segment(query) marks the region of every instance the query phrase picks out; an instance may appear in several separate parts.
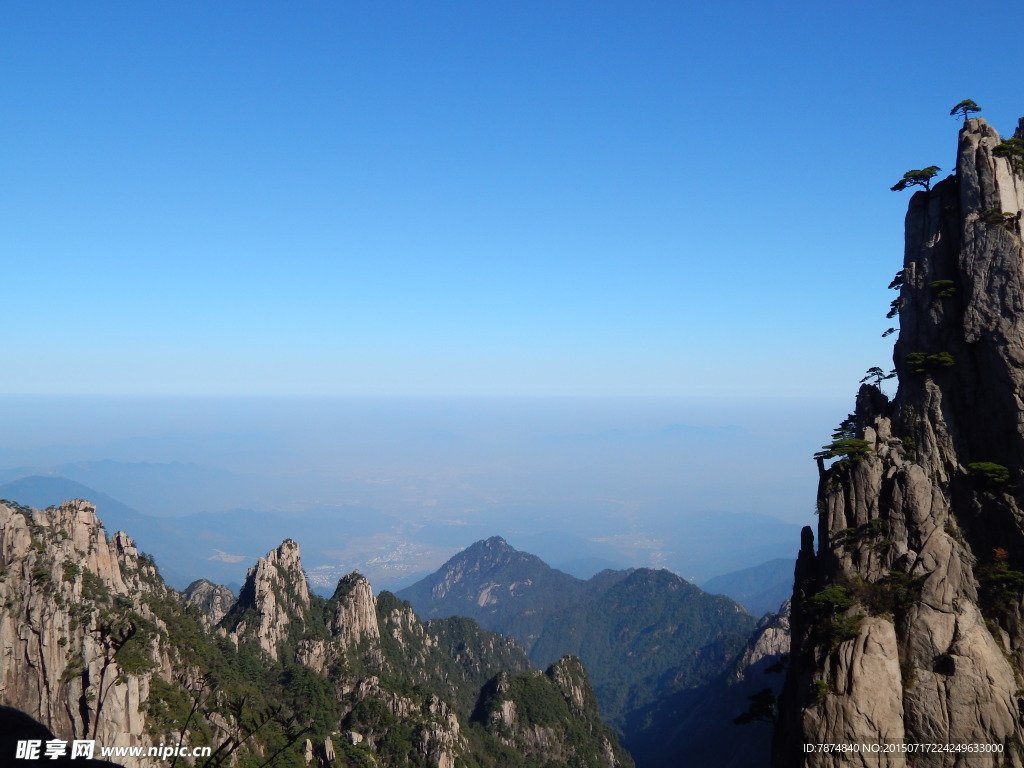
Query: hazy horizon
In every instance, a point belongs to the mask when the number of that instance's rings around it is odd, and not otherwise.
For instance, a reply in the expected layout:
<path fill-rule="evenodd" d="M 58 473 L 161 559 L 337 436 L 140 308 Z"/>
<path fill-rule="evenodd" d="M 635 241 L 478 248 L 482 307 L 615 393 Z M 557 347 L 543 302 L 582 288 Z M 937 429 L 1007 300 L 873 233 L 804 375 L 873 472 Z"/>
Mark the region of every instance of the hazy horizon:
<path fill-rule="evenodd" d="M 535 485 L 593 482 L 597 487 L 649 488 L 652 496 L 661 488 L 719 487 L 739 469 L 749 478 L 784 479 L 802 476 L 817 478 L 810 457 L 854 404 L 835 398 L 568 398 L 534 398 L 190 397 L 12 396 L 0 396 L 0 426 L 6 437 L 0 452 L 0 468 L 5 470 L 89 461 L 193 463 L 232 473 L 363 478 L 392 473 L 402 476 L 495 473 L 518 477 L 527 473 Z M 154 515 L 216 511 L 217 504 L 173 510 L 151 499 Z M 620 467 L 619 478 L 612 480 L 605 471 L 586 473 L 603 465 Z M 785 503 L 765 513 L 787 517 Z M 716 460 L 722 462 L 721 474 L 707 474 Z M 687 469 L 687 464 L 700 467 L 699 478 Z"/>
<path fill-rule="evenodd" d="M 0 396 L 0 427 L 8 438 L 0 453 L 0 484 L 39 474 L 68 478 L 147 515 L 167 520 L 165 530 L 187 538 L 174 519 L 196 520 L 206 539 L 192 556 L 238 573 L 295 529 L 310 566 L 374 569 L 386 586 L 433 567 L 479 538 L 502 534 L 516 547 L 548 558 L 555 566 L 578 561 L 578 573 L 590 567 L 667 567 L 689 578 L 706 578 L 735 568 L 740 551 L 765 560 L 796 553 L 798 525 L 811 524 L 817 472 L 811 457 L 853 404 L 831 399 L 629 398 L 208 398 Z M 242 539 L 231 531 L 248 517 L 264 521 Z M 159 535 L 129 530 L 145 548 L 164 545 Z"/>

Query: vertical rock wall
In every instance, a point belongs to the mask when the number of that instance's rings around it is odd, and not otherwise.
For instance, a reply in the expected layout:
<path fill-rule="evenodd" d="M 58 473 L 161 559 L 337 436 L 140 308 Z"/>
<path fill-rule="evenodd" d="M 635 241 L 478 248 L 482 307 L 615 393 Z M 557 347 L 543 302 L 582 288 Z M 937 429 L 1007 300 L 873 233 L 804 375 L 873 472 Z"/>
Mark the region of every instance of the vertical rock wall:
<path fill-rule="evenodd" d="M 44 510 L 28 510 L 0 503 L 0 703 L 13 704 L 43 722 L 62 738 L 95 739 L 99 745 L 150 746 L 142 705 L 148 697 L 150 675 L 157 670 L 169 675 L 172 663 L 157 640 L 167 630 L 142 598 L 159 580 L 154 566 L 141 558 L 131 539 L 120 531 L 109 540 L 90 503 L 78 499 Z M 143 621 L 155 630 L 143 641 L 138 633 L 131 638 L 138 646 L 132 667 L 118 649 L 131 630 L 130 623 Z M 128 757 L 122 761 L 129 766 L 154 766 L 161 761 Z"/>
<path fill-rule="evenodd" d="M 899 302 L 900 334 L 894 354 L 900 389 L 892 403 L 872 385 L 860 388 L 851 431 L 862 444 L 823 471 L 819 488 L 817 540 L 805 529 L 797 567 L 793 603 L 793 647 L 786 685 L 780 700 L 773 765 L 790 766 L 1021 766 L 1024 762 L 1024 625 L 1021 620 L 1024 573 L 1024 265 L 1020 213 L 1024 208 L 1024 181 L 1008 159 L 992 151 L 1003 141 L 983 119 L 970 119 L 960 133 L 957 174 L 912 197 L 906 221 L 906 251 Z M 998 745 L 1003 753 L 914 751 L 880 754 L 805 751 L 805 744 L 931 744 Z"/>

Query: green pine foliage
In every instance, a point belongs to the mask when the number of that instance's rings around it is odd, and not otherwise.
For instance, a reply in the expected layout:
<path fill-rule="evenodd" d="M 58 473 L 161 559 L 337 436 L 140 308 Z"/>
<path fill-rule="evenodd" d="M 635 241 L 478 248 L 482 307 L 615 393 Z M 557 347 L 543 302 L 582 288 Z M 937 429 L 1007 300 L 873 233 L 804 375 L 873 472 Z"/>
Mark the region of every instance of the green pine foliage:
<path fill-rule="evenodd" d="M 849 586 L 850 594 L 857 602 L 865 607 L 871 615 L 881 615 L 901 618 L 912 604 L 919 598 L 921 590 L 921 579 L 898 570 L 891 570 L 885 577 L 876 582 L 855 581 Z"/>
<path fill-rule="evenodd" d="M 871 451 L 871 443 L 859 437 L 859 431 L 854 414 L 849 414 L 838 426 L 832 435 L 832 441 L 814 454 L 814 458 L 821 460 L 839 459 L 838 465 L 844 465 L 863 460 Z M 887 375 L 881 378 L 889 378 Z"/>
<path fill-rule="evenodd" d="M 950 111 L 950 116 L 962 116 L 965 122 L 968 119 L 969 115 L 980 112 L 981 110 L 977 103 L 969 99 L 965 99 L 956 104 Z"/>
<path fill-rule="evenodd" d="M 249 595 L 244 594 L 218 628 L 209 629 L 198 609 L 164 584 L 150 557 L 123 561 L 122 575 L 132 594 L 116 593 L 93 572 L 53 547 L 68 534 L 35 524 L 32 509 L 23 509 L 33 537 L 23 573 L 71 616 L 70 638 L 60 639 L 68 658 L 61 684 L 90 686 L 81 637 L 92 637 L 103 651 L 101 684 L 91 681 L 90 700 L 102 718 L 102 705 L 129 677 L 147 680 L 149 695 L 143 706 L 149 736 L 159 742 L 212 746 L 214 756 L 199 762 L 197 768 L 307 768 L 303 751 L 306 737 L 318 744 L 331 737 L 341 765 L 429 768 L 437 763 L 424 748 L 432 738 L 452 732 L 449 717 L 457 717 L 462 738 L 451 741 L 458 768 L 548 768 L 561 762 L 573 768 L 600 767 L 606 739 L 628 768 L 633 764 L 601 722 L 581 665 L 571 675 L 587 692 L 588 709 L 575 710 L 552 676 L 532 673 L 525 652 L 515 641 L 484 631 L 469 619 L 444 619 L 422 624 L 403 601 L 383 592 L 377 602 L 380 642 L 370 639 L 352 648 L 330 637 L 329 619 L 360 578 L 354 575 L 343 581 L 331 602 L 312 595 L 309 607 L 289 614 L 275 660 L 259 645 L 252 630 L 259 622 Z M 508 733 L 500 732 L 493 718 L 472 719 L 487 683 L 502 674 L 512 676 L 516 706 L 524 719 Z M 543 724 L 565 748 L 562 758 L 552 759 L 530 748 L 526 729 Z M 279 568 L 272 586 L 278 606 L 302 606 L 288 572 Z M 326 649 L 324 672 L 300 662 L 312 647 Z M 347 730 L 362 735 L 361 743 L 349 743 Z M 163 658 L 169 660 L 173 673 L 164 672 Z"/>
<path fill-rule="evenodd" d="M 1020 174 L 1024 174 L 1024 139 L 1015 136 L 1005 140 L 993 149 L 993 156 L 1007 158 L 1014 172 Z"/>
<path fill-rule="evenodd" d="M 953 296 L 956 292 L 956 286 L 954 281 L 946 279 L 933 281 L 928 284 L 928 287 L 935 291 L 935 296 L 941 298 Z"/>
<path fill-rule="evenodd" d="M 833 584 L 805 600 L 802 607 L 812 619 L 817 642 L 826 646 L 833 653 L 842 643 L 857 637 L 859 633 L 859 625 L 864 617 L 861 613 L 850 615 L 845 612 L 856 603 L 849 587 L 841 584 Z"/>
<path fill-rule="evenodd" d="M 936 166 L 929 166 L 923 169 L 907 171 L 899 181 L 895 185 L 891 187 L 891 191 L 900 191 L 913 186 L 921 186 L 926 190 L 930 189 L 931 181 L 941 169 Z"/>
<path fill-rule="evenodd" d="M 991 226 L 1002 226 L 1008 229 L 1012 230 L 1020 215 L 1001 211 L 997 206 L 986 210 L 982 216 L 982 220 L 987 224 Z"/>
<path fill-rule="evenodd" d="M 1009 614 L 1015 606 L 1019 605 L 1024 594 L 1024 572 L 1011 567 L 1009 552 L 1002 548 L 995 548 L 989 560 L 976 566 L 975 573 L 979 583 L 979 602 L 985 616 L 992 620 L 998 621 Z"/>
<path fill-rule="evenodd" d="M 930 354 L 922 352 L 912 352 L 907 355 L 906 360 L 908 366 L 911 372 L 916 373 L 926 373 L 935 372 L 945 368 L 951 367 L 956 363 L 951 353 L 944 351 Z"/>
<path fill-rule="evenodd" d="M 992 489 L 1006 484 L 1010 478 L 1010 471 L 1006 466 L 992 462 L 973 462 L 968 464 L 967 468 L 970 475 L 980 486 L 986 489 Z"/>

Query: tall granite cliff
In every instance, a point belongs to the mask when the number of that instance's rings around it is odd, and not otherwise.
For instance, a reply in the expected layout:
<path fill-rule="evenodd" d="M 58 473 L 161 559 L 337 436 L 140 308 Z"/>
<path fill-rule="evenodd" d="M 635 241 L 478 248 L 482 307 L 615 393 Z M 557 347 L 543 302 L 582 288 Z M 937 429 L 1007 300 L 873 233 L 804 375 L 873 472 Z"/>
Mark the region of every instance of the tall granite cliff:
<path fill-rule="evenodd" d="M 157 572 L 151 560 L 140 556 L 131 539 L 121 531 L 108 539 L 91 504 L 77 500 L 39 511 L 0 502 L 0 703 L 16 705 L 66 739 L 96 739 L 99 743 L 133 746 L 153 743 L 145 732 L 144 704 L 150 694 L 150 682 L 154 674 L 171 675 L 180 659 L 173 648 L 159 642 L 168 627 L 141 596 L 151 593 L 163 598 L 171 591 L 155 581 Z M 155 761 L 129 761 L 130 765 L 156 765 Z"/>
<path fill-rule="evenodd" d="M 901 329 L 893 356 L 900 387 L 892 402 L 876 386 L 862 385 L 853 414 L 841 424 L 820 460 L 817 538 L 805 528 L 797 565 L 792 610 L 792 652 L 786 683 L 779 701 L 774 757 L 776 768 L 799 766 L 1024 766 L 1024 437 L 1024 262 L 1020 213 L 1024 208 L 1024 183 L 1016 154 L 983 119 L 970 119 L 960 132 L 956 174 L 911 197 L 907 218 L 904 268 L 894 281 Z M 997 745 L 1001 753 L 942 751 L 873 754 L 805 751 L 804 744 Z M 1015 137 L 1024 139 L 1024 119 Z"/>

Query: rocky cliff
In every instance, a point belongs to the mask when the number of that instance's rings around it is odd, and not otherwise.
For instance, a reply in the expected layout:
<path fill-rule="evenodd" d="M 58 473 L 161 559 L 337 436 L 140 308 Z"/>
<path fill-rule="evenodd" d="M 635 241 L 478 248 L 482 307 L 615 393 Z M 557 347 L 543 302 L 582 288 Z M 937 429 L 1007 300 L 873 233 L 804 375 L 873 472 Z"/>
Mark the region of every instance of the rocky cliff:
<path fill-rule="evenodd" d="M 380 633 L 373 595 L 369 582 L 359 574 L 350 574 L 339 581 L 331 601 L 332 608 L 328 620 L 328 627 L 332 635 L 347 647 L 354 647 L 365 641 L 379 641 Z"/>
<path fill-rule="evenodd" d="M 487 685 L 478 707 L 477 716 L 496 730 L 502 742 L 509 747 L 521 749 L 524 742 L 530 754 L 544 761 L 545 765 L 574 765 L 583 764 L 603 768 L 619 768 L 632 762 L 610 737 L 610 732 L 600 723 L 597 701 L 588 683 L 586 673 L 578 658 L 567 656 L 549 667 L 546 672 L 514 676 L 502 672 Z M 600 744 L 597 753 L 590 746 L 595 736 Z"/>
<path fill-rule="evenodd" d="M 982 119 L 970 119 L 960 133 L 956 174 L 911 197 L 907 218 L 904 266 L 893 282 L 901 329 L 893 357 L 900 387 L 892 402 L 875 386 L 863 385 L 854 410 L 821 453 L 817 537 L 805 528 L 798 561 L 792 608 L 792 656 L 779 706 L 774 765 L 791 766 L 1021 766 L 1024 762 L 1024 623 L 1021 619 L 1024 584 L 1024 271 L 1020 213 L 1024 207 L 1020 143 L 1003 141 Z M 803 744 L 949 744 L 954 751 L 875 754 L 803 751 Z M 1002 753 L 964 752 L 954 745 L 995 745 Z"/>
<path fill-rule="evenodd" d="M 183 595 L 187 603 L 197 608 L 206 626 L 213 626 L 219 623 L 235 603 L 236 599 L 230 589 L 221 585 L 217 585 L 205 579 L 199 579 L 189 584 L 184 591 Z"/>
<path fill-rule="evenodd" d="M 25 711 L 62 739 L 95 739 L 98 746 L 123 747 L 181 743 L 213 749 L 212 764 L 297 765 L 336 759 L 336 764 L 421 766 L 427 768 L 541 766 L 547 762 L 546 749 L 573 756 L 574 764 L 603 768 L 633 765 L 611 734 L 590 711 L 570 710 L 564 727 L 541 744 L 531 723 L 498 724 L 480 701 L 487 682 L 501 675 L 516 681 L 531 668 L 524 651 L 515 641 L 484 631 L 468 619 L 421 623 L 409 606 L 386 592 L 375 598 L 367 581 L 356 573 L 342 579 L 330 601 L 309 594 L 297 544 L 286 541 L 251 568 L 238 600 L 227 608 L 230 592 L 209 583 L 193 583 L 185 596 L 165 586 L 152 559 L 139 553 L 126 533 L 107 536 L 91 504 L 77 499 L 43 511 L 0 502 L 0 703 Z M 576 674 L 570 687 L 548 675 L 546 688 L 527 687 L 531 695 L 593 701 L 586 678 Z M 154 768 L 167 762 L 158 758 L 118 757 L 128 768 Z M 533 703 L 519 696 L 513 705 L 529 710 Z M 0 766 L 14 756 L 0 754 Z"/>
<path fill-rule="evenodd" d="M 145 732 L 144 702 L 149 698 L 151 675 L 159 669 L 169 676 L 178 659 L 160 640 L 167 628 L 143 597 L 149 593 L 169 591 L 155 584 L 158 578 L 152 561 L 140 556 L 131 539 L 122 532 L 109 539 L 89 503 L 77 500 L 43 510 L 31 510 L 8 502 L 0 504 L 0 701 L 19 707 L 64 738 L 93 739 L 103 744 L 127 746 L 151 744 Z M 156 765 L 152 763 L 126 761 L 126 765 Z"/>
<path fill-rule="evenodd" d="M 244 634 L 248 631 L 262 648 L 276 661 L 279 657 L 279 647 L 289 636 L 290 624 L 304 616 L 310 608 L 310 594 L 300 560 L 298 543 L 288 538 L 277 549 L 270 552 L 250 568 L 236 604 L 231 610 L 234 615 L 244 616 L 234 627 L 236 634 Z"/>

